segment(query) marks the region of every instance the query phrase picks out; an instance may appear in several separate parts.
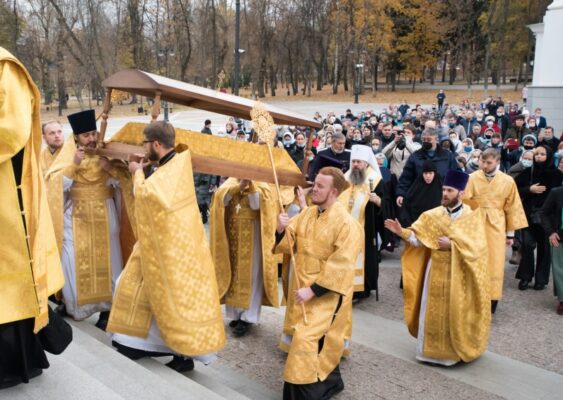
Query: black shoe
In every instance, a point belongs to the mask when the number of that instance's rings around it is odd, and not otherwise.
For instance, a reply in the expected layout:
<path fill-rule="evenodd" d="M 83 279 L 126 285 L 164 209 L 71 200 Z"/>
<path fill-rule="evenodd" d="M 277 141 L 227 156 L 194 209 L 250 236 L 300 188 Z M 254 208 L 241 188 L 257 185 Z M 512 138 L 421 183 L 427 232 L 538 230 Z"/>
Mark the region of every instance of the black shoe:
<path fill-rule="evenodd" d="M 520 280 L 519 284 L 518 285 L 518 289 L 523 291 L 524 290 L 528 289 L 528 286 L 530 282 L 526 280 Z"/>
<path fill-rule="evenodd" d="M 250 323 L 240 320 L 237 325 L 234 329 L 233 332 L 234 336 L 239 337 L 246 335 L 246 334 L 250 328 Z"/>
<path fill-rule="evenodd" d="M 341 380 L 339 383 L 329 389 L 321 398 L 321 400 L 327 400 L 331 398 L 344 390 L 344 384 Z"/>
<path fill-rule="evenodd" d="M 234 320 L 229 323 L 229 327 L 234 328 L 237 326 L 240 320 Z"/>
<path fill-rule="evenodd" d="M 546 285 L 544 284 L 538 283 L 536 282 L 533 287 L 534 290 L 541 290 L 545 289 Z"/>
<path fill-rule="evenodd" d="M 185 357 L 178 356 L 174 355 L 172 361 L 166 364 L 166 366 L 176 371 L 181 373 L 183 372 L 192 371 L 194 368 L 194 363 L 193 359 Z"/>
<path fill-rule="evenodd" d="M 100 312 L 98 321 L 96 322 L 95 326 L 100 329 L 104 331 L 106 331 L 109 319 L 109 311 L 103 311 L 105 312 Z"/>
<path fill-rule="evenodd" d="M 66 311 L 66 307 L 64 303 L 62 303 L 56 307 L 54 311 L 59 315 L 62 317 L 64 317 L 68 315 Z"/>
<path fill-rule="evenodd" d="M 112 341 L 112 346 L 116 348 L 119 353 L 132 360 L 138 360 L 144 357 L 158 357 L 169 356 L 174 355 L 169 353 L 156 352 L 138 349 L 126 346 L 119 343 L 115 341 Z"/>

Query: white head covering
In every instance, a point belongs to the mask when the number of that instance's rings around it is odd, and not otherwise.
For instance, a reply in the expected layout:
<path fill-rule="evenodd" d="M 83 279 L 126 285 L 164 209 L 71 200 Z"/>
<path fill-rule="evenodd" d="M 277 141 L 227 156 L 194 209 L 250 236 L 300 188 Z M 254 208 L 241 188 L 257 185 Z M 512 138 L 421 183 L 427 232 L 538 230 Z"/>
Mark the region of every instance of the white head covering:
<path fill-rule="evenodd" d="M 369 146 L 363 145 L 353 145 L 351 148 L 351 155 L 350 160 L 359 160 L 367 162 L 377 174 L 380 174 L 379 166 L 375 158 L 373 151 Z"/>

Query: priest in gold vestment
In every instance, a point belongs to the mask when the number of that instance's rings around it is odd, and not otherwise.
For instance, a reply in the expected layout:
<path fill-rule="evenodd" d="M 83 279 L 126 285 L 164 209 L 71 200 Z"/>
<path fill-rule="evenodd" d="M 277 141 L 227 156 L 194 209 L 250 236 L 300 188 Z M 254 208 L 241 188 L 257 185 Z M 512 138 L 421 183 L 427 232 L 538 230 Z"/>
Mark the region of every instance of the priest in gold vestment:
<path fill-rule="evenodd" d="M 171 124 L 164 121 L 150 123 L 144 130 L 144 145 L 147 158 L 159 164 L 148 178 L 143 172 L 143 164 L 131 162 L 129 168 L 134 177 L 134 197 L 137 233 L 138 240 L 123 272 L 119 278 L 107 330 L 113 333 L 113 343 L 121 353 L 133 359 L 149 356 L 174 355 L 173 359 L 167 365 L 176 371 L 183 372 L 194 368 L 193 358 L 207 364 L 216 358 L 215 353 L 224 346 L 225 336 L 215 273 L 209 248 L 196 200 L 190 154 L 187 150 L 177 154 L 174 149 L 175 131 Z"/>
<path fill-rule="evenodd" d="M 420 361 L 449 366 L 456 364 L 460 361 L 469 362 L 477 358 L 485 351 L 489 336 L 491 317 L 487 249 L 483 211 L 472 209 L 462 204 L 463 192 L 469 176 L 462 172 L 449 170 L 444 180 L 441 206 L 424 212 L 409 228 L 402 228 L 398 220 L 385 220 L 385 227 L 405 240 L 405 248 L 402 258 L 404 309 L 405 321 L 412 336 L 417 337 L 416 359 Z"/>
<path fill-rule="evenodd" d="M 67 116 L 75 135 L 66 141 L 61 152 L 46 174 L 50 207 L 59 246 L 65 279 L 65 285 L 62 291 L 65 312 L 77 320 L 82 320 L 100 311 L 99 321 L 95 325 L 104 330 L 107 324 L 114 286 L 123 266 L 123 257 L 120 239 L 120 221 L 130 219 L 125 217 L 126 209 L 125 205 L 132 202 L 132 184 L 129 172 L 125 164 L 119 161 L 110 162 L 105 158 L 93 154 L 99 142 L 94 110 L 87 110 Z"/>
<path fill-rule="evenodd" d="M 492 303 L 491 308 L 494 313 L 502 294 L 505 264 L 505 247 L 513 244 L 515 230 L 526 228 L 528 224 L 515 181 L 512 177 L 502 172 L 498 168 L 500 164 L 500 155 L 497 150 L 492 148 L 484 151 L 479 159 L 480 169 L 470 175 L 469 181 L 465 191 L 464 201 L 473 206 L 477 206 L 482 209 L 485 215 L 486 236 L 488 248 L 488 265 L 491 282 L 490 286 Z"/>
<path fill-rule="evenodd" d="M 0 287 L 0 389 L 16 385 L 39 375 L 49 364 L 41 344 L 36 335 L 48 322 L 48 296 L 59 290 L 64 285 L 64 280 L 47 201 L 40 165 L 41 136 L 40 119 L 40 93 L 24 66 L 9 52 L 0 47 Z"/>
<path fill-rule="evenodd" d="M 211 210 L 210 232 L 211 248 L 218 281 L 219 293 L 226 305 L 226 316 L 231 320 L 230 325 L 235 336 L 242 336 L 247 333 L 251 325 L 259 322 L 261 305 L 279 307 L 277 260 L 273 256 L 277 213 L 277 206 L 272 194 L 270 184 L 229 178 L 214 194 Z"/>
<path fill-rule="evenodd" d="M 348 323 L 351 318 L 355 263 L 363 242 L 363 231 L 360 225 L 337 200 L 338 196 L 348 185 L 341 171 L 333 167 L 326 167 L 321 169 L 316 177 L 312 193 L 313 205 L 304 209 L 290 220 L 287 214 L 280 214 L 278 221 L 276 251 L 288 254 L 292 247 L 295 254 L 296 267 L 290 271 L 288 298 L 282 337 L 280 347 L 288 353 L 284 374 L 284 399 L 328 399 L 345 388 L 340 373 L 339 364 L 344 351 Z M 309 320 L 305 324 L 301 304 Z"/>
<path fill-rule="evenodd" d="M 44 176 L 57 157 L 64 143 L 64 138 L 61 124 L 57 121 L 54 120 L 45 122 L 42 126 L 42 136 L 46 146 L 41 152 L 40 162 L 43 174 Z"/>

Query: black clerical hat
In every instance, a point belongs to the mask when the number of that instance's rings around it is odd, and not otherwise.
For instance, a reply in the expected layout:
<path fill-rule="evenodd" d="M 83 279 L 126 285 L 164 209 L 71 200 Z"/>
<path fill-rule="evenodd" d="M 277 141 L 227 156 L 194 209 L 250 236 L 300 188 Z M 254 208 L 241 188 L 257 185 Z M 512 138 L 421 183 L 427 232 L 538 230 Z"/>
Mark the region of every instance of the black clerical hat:
<path fill-rule="evenodd" d="M 95 110 L 91 109 L 68 115 L 68 120 L 70 124 L 75 135 L 92 131 L 96 131 L 97 129 L 96 123 Z"/>
<path fill-rule="evenodd" d="M 465 190 L 469 177 L 469 175 L 463 172 L 455 170 L 449 170 L 446 175 L 442 186 L 449 186 L 461 191 Z"/>

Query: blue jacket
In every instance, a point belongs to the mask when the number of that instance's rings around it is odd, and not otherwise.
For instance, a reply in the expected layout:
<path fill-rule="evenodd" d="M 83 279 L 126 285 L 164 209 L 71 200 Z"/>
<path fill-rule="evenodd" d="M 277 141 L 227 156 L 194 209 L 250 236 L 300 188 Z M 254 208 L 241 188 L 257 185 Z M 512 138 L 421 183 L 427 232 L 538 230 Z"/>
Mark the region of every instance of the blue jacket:
<path fill-rule="evenodd" d="M 446 150 L 441 149 L 438 147 L 433 158 L 429 157 L 428 152 L 421 149 L 411 154 L 406 164 L 400 177 L 396 191 L 396 196 L 405 196 L 408 190 L 417 177 L 422 174 L 424 161 L 428 159 L 432 161 L 436 167 L 439 175 L 443 180 L 448 170 L 460 170 L 454 154 Z"/>

